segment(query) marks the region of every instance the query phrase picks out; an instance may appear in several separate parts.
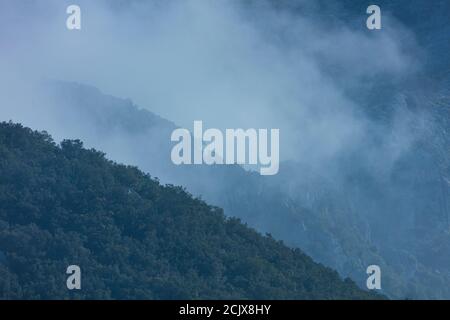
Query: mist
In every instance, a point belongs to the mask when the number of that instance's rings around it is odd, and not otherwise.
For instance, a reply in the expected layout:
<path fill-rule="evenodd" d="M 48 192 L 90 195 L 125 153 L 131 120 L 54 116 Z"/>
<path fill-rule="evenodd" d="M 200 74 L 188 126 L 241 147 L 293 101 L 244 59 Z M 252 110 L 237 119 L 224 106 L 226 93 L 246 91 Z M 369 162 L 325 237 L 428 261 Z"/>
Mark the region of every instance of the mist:
<path fill-rule="evenodd" d="M 84 140 L 86 146 L 102 150 L 113 160 L 136 166 L 168 183 L 182 184 L 195 194 L 224 207 L 227 214 L 240 214 L 229 200 L 228 186 L 215 175 L 193 173 L 183 177 L 170 166 L 171 130 L 179 126 L 191 129 L 195 120 L 201 120 L 206 128 L 255 128 L 280 129 L 280 158 L 286 163 L 297 163 L 295 174 L 283 176 L 283 162 L 280 166 L 281 177 L 258 178 L 253 194 L 260 195 L 268 179 L 273 194 L 292 187 L 292 191 L 283 194 L 290 202 L 294 196 L 302 198 L 302 207 L 313 210 L 314 188 L 325 183 L 355 212 L 374 225 L 374 230 L 367 231 L 370 244 L 378 245 L 387 239 L 374 240 L 370 238 L 396 229 L 401 220 L 410 228 L 413 218 L 407 213 L 423 205 L 407 187 L 409 181 L 394 182 L 393 173 L 413 151 L 416 142 L 428 132 L 432 121 L 426 109 L 411 109 L 404 91 L 422 89 L 414 81 L 423 69 L 422 61 L 427 54 L 417 43 L 414 34 L 387 11 L 383 11 L 383 32 L 366 30 L 366 11 L 346 19 L 329 14 L 330 4 L 325 1 L 293 1 L 296 5 L 279 8 L 269 1 L 77 1 L 81 8 L 82 30 L 69 32 L 66 27 L 66 8 L 72 1 L 50 1 L 3 1 L 0 6 L 0 120 L 20 122 L 34 129 L 46 130 L 58 141 L 67 138 Z M 120 124 L 97 107 L 97 103 L 112 107 L 110 112 L 123 117 L 120 108 L 143 108 L 169 121 L 141 115 L 149 121 L 163 124 L 144 129 L 127 118 Z M 290 227 L 288 218 L 274 234 L 299 247 L 321 262 L 328 262 Z M 286 219 L 281 213 L 277 217 L 258 216 L 251 224 L 261 231 L 270 231 L 275 222 Z M 99 89 L 81 86 L 82 97 L 72 97 L 69 90 L 47 83 L 86 84 Z M 364 170 L 364 179 L 376 185 L 373 195 L 349 179 L 359 175 Z M 361 264 L 349 271 L 346 261 L 331 265 L 346 276 L 362 269 Z M 289 212 L 286 205 L 271 212 Z M 344 246 L 339 242 L 339 254 L 343 255 Z M 343 223 L 337 218 L 330 223 Z M 395 238 L 387 247 L 397 243 Z M 349 213 L 345 218 L 354 219 Z"/>
<path fill-rule="evenodd" d="M 82 31 L 68 31 L 65 26 L 67 1 L 6 1 L 1 6 L 1 23 L 3 49 L 1 53 L 3 98 L 16 93 L 18 97 L 31 97 L 36 95 L 27 83 L 45 79 L 64 80 L 93 85 L 108 94 L 131 99 L 135 103 L 183 127 L 191 128 L 194 120 L 201 120 L 209 127 L 222 128 L 279 128 L 281 132 L 281 158 L 317 163 L 329 161 L 348 148 L 364 143 L 371 128 L 357 103 L 351 98 L 348 88 L 354 88 L 363 83 L 367 86 L 380 79 L 403 79 L 418 69 L 416 57 L 406 54 L 405 47 L 412 47 L 411 41 L 404 43 L 406 31 L 400 26 L 374 36 L 363 27 L 352 29 L 341 23 L 273 10 L 267 2 L 245 8 L 240 1 L 203 2 L 199 1 L 133 1 L 126 5 L 116 2 L 98 1 L 79 1 L 82 13 Z M 32 126 L 40 126 L 51 114 L 40 106 L 38 119 L 31 115 Z M 17 117 L 14 111 L 8 113 L 2 108 L 2 118 L 7 119 Z M 36 112 L 34 108 L 22 110 L 25 116 Z M 2 104 L 16 109 L 15 104 L 6 101 Z M 365 22 L 366 16 L 362 12 L 360 21 Z M 63 133 L 56 130 L 55 134 L 60 137 Z"/>

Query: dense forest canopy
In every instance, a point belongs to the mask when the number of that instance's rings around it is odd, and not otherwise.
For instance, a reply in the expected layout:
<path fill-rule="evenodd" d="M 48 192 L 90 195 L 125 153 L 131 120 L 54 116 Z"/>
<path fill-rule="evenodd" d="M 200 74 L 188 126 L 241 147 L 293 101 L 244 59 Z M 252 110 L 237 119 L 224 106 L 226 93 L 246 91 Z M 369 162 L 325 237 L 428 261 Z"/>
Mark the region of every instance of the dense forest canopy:
<path fill-rule="evenodd" d="M 170 185 L 163 186 L 155 179 L 133 167 L 117 164 L 106 159 L 104 154 L 98 151 L 84 149 L 80 140 L 65 140 L 58 146 L 47 133 L 34 131 L 19 124 L 2 122 L 0 126 L 0 298 L 51 299 L 83 298 L 104 299 L 231 299 L 370 299 L 383 297 L 359 289 L 350 279 L 342 280 L 336 272 L 314 262 L 298 249 L 291 249 L 268 235 L 264 237 L 234 218 L 226 218 L 220 208 L 210 206 L 200 199 L 194 198 L 181 187 Z M 82 271 L 82 290 L 69 291 L 66 286 L 66 267 L 73 264 L 79 265 Z"/>

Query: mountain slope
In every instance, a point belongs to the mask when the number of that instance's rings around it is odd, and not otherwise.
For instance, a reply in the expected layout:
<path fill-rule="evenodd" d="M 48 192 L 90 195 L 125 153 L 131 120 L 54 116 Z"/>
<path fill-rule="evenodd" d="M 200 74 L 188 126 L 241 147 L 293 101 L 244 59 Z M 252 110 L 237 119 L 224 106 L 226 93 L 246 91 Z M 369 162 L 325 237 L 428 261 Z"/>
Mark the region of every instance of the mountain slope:
<path fill-rule="evenodd" d="M 309 17 L 313 20 L 328 21 L 330 33 L 339 26 L 370 35 L 375 40 L 387 32 L 399 31 L 402 35 L 393 39 L 408 45 L 400 47 L 411 53 L 418 65 L 419 72 L 400 78 L 385 76 L 355 81 L 353 72 L 357 67 L 348 68 L 346 62 L 328 60 L 330 52 L 346 52 L 338 39 L 334 40 L 337 50 L 325 50 L 322 69 L 339 83 L 353 82 L 345 90 L 380 131 L 364 140 L 368 145 L 377 147 L 356 149 L 332 159 L 332 167 L 338 167 L 341 174 L 336 177 L 326 164 L 314 171 L 297 163 L 281 164 L 279 176 L 261 177 L 236 167 L 174 167 L 170 161 L 170 134 L 175 125 L 137 108 L 129 101 L 104 95 L 90 87 L 62 84 L 55 89 L 61 96 L 52 110 L 46 103 L 36 103 L 32 112 L 23 112 L 32 120 L 25 123 L 33 128 L 48 129 L 55 137 L 79 137 L 88 145 L 105 151 L 111 159 L 136 166 L 159 177 L 163 181 L 185 186 L 193 194 L 202 196 L 207 202 L 222 207 L 226 215 L 238 217 L 262 233 L 269 232 L 277 239 L 282 239 L 290 246 L 300 248 L 315 260 L 333 268 L 343 276 L 350 276 L 360 287 L 365 285 L 365 269 L 370 264 L 378 264 L 382 268 L 384 292 L 395 298 L 450 298 L 450 224 L 450 182 L 449 95 L 448 23 L 450 16 L 450 2 L 446 0 L 427 1 L 379 0 L 383 15 L 383 31 L 371 32 L 365 28 L 367 1 L 357 3 L 353 0 L 327 1 L 303 1 L 270 1 L 289 14 L 299 10 L 295 20 Z M 281 40 L 291 36 L 295 43 L 303 41 L 281 25 L 272 33 Z M 400 130 L 396 130 L 396 119 L 408 119 L 416 111 L 418 122 L 400 120 Z M 387 157 L 401 155 L 392 162 L 376 157 L 379 150 Z M 259 11 L 249 5 L 248 16 L 257 18 Z M 23 122 L 15 113 L 18 106 L 11 104 L 15 121 Z M 159 108 L 146 101 L 142 107 Z M 260 19 L 265 26 L 269 20 L 263 15 Z M 420 49 L 410 46 L 411 37 Z M 21 96 L 29 96 L 28 92 L 20 90 Z"/>
<path fill-rule="evenodd" d="M 382 297 L 361 290 L 350 280 L 341 281 L 337 273 L 316 263 L 297 249 L 293 250 L 269 237 L 263 237 L 234 219 L 226 219 L 220 209 L 193 198 L 180 187 L 161 185 L 135 168 L 116 164 L 107 160 L 99 151 L 83 149 L 79 140 L 65 140 L 60 147 L 53 142 L 48 134 L 35 132 L 14 123 L 0 123 L 0 298 L 50 299 L 59 298 L 78 298 L 213 299 L 229 298 L 272 299 L 364 299 Z M 65 270 L 71 264 L 80 265 L 82 272 L 82 291 L 72 293 L 66 289 Z"/>
<path fill-rule="evenodd" d="M 413 108 L 417 105 L 428 110 L 432 118 L 424 117 L 424 121 L 429 121 L 427 135 L 422 137 L 397 162 L 388 175 L 379 167 L 367 166 L 366 154 L 356 151 L 341 158 L 342 172 L 346 172 L 345 181 L 337 181 L 325 172 L 305 167 L 298 163 L 281 163 L 279 175 L 265 178 L 256 173 L 248 172 L 237 166 L 174 166 L 170 160 L 170 135 L 175 125 L 133 105 L 129 101 L 105 95 L 95 88 L 71 83 L 57 82 L 50 86 L 54 92 L 54 105 L 59 107 L 55 112 L 45 112 L 45 102 L 40 106 L 48 116 L 48 129 L 55 132 L 59 123 L 65 123 L 64 132 L 73 137 L 80 136 L 90 146 L 104 150 L 110 159 L 135 165 L 145 172 L 150 172 L 164 182 L 185 186 L 188 191 L 223 209 L 226 216 L 239 218 L 262 233 L 269 233 L 292 247 L 300 248 L 315 260 L 338 271 L 342 276 L 353 278 L 360 287 L 365 287 L 367 265 L 379 264 L 383 271 L 383 292 L 395 298 L 440 298 L 449 296 L 448 285 L 450 278 L 447 261 L 448 257 L 448 210 L 446 204 L 449 198 L 445 180 L 448 169 L 435 167 L 435 162 L 448 163 L 444 151 L 450 147 L 450 143 L 444 134 L 448 116 L 444 107 L 437 108 L 435 103 L 421 104 L 410 102 L 403 108 Z M 389 136 L 392 129 L 389 113 L 379 109 L 376 114 L 385 129 L 383 133 Z M 433 254 L 436 249 L 440 254 Z"/>

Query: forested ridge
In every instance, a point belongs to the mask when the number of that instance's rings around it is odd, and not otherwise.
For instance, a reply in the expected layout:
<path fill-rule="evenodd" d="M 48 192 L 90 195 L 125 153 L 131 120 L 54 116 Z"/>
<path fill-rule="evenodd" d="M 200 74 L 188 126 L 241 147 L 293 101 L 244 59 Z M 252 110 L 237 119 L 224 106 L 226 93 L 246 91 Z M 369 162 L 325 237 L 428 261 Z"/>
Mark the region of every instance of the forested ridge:
<path fill-rule="evenodd" d="M 80 140 L 65 140 L 58 146 L 46 132 L 37 132 L 18 124 L 2 122 L 0 126 L 0 299 L 7 299 L 199 299 L 374 299 L 382 296 L 361 290 L 350 279 L 342 280 L 336 272 L 314 262 L 298 249 L 291 249 L 268 235 L 262 236 L 234 218 L 226 218 L 220 208 L 210 206 L 200 199 L 194 198 L 181 187 L 163 184 L 134 167 L 117 164 L 106 159 L 105 154 L 95 150 L 86 150 Z M 66 286 L 66 267 L 73 264 L 79 265 L 82 273 L 82 289 L 69 291 Z"/>

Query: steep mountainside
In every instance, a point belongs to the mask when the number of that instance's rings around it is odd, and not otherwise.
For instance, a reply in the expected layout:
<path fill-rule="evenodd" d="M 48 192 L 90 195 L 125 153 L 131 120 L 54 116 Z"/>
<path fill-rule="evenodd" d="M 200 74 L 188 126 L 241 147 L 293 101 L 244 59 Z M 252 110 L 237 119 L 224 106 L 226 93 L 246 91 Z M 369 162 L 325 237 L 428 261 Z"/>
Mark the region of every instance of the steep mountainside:
<path fill-rule="evenodd" d="M 33 112 L 24 113 L 30 118 L 24 123 L 35 129 L 45 129 L 58 138 L 64 137 L 79 138 L 88 146 L 102 150 L 115 161 L 134 165 L 166 182 L 184 186 L 190 192 L 223 209 L 226 216 L 240 218 L 258 231 L 270 233 L 290 246 L 300 248 L 315 260 L 335 269 L 343 276 L 349 276 L 361 287 L 365 287 L 366 267 L 371 264 L 381 265 L 383 292 L 395 298 L 450 298 L 450 134 L 450 61 L 449 56 L 450 0 L 377 0 L 383 11 L 383 31 L 373 33 L 365 28 L 366 8 L 371 2 L 350 0 L 330 1 L 279 0 L 270 2 L 275 8 L 302 20 L 306 17 L 324 24 L 323 28 L 333 35 L 333 30 L 352 30 L 376 39 L 386 32 L 401 33 L 395 40 L 407 43 L 401 49 L 417 55 L 410 66 L 418 69 L 398 79 L 385 76 L 353 80 L 353 61 L 341 65 L 325 53 L 321 63 L 324 74 L 342 85 L 345 92 L 378 130 L 363 142 L 373 148 L 349 150 L 333 160 L 332 166 L 339 169 L 339 179 L 332 175 L 326 163 L 320 168 L 311 168 L 303 163 L 291 162 L 281 164 L 279 174 L 274 177 L 263 177 L 234 166 L 204 167 L 173 166 L 170 160 L 170 134 L 176 125 L 136 106 L 129 101 L 108 96 L 91 87 L 65 83 L 52 84 L 52 99 L 34 100 Z M 272 35 L 280 42 L 291 36 L 294 42 L 301 41 L 285 24 L 279 24 Z M 258 20 L 254 5 L 261 6 L 267 2 L 247 1 L 246 21 Z M 330 45 L 336 51 L 345 52 L 343 44 L 336 41 Z M 374 150 L 396 160 L 383 162 Z M 404 130 L 403 138 L 397 135 L 398 118 L 402 119 L 399 131 Z M 259 22 L 264 25 L 270 20 L 261 15 Z M 33 119 L 40 114 L 45 115 L 40 121 Z M 125 8 L 132 1 L 121 1 Z M 346 87 L 347 80 L 352 81 L 352 86 Z M 23 122 L 18 116 L 15 121 Z"/>
<path fill-rule="evenodd" d="M 80 140 L 66 140 L 58 147 L 48 134 L 35 132 L 14 123 L 0 123 L 0 298 L 51 299 L 61 298 L 143 299 L 218 299 L 222 298 L 279 299 L 373 299 L 382 297 L 361 290 L 350 280 L 342 281 L 336 272 L 315 263 L 298 249 L 292 250 L 269 237 L 263 237 L 234 219 L 226 219 L 220 209 L 193 198 L 180 187 L 161 185 L 134 167 L 119 165 L 107 160 L 101 152 L 83 149 Z M 71 292 L 66 288 L 65 269 L 72 264 L 80 265 L 82 272 L 82 291 Z"/>
<path fill-rule="evenodd" d="M 448 265 L 448 204 L 449 200 L 446 163 L 450 161 L 445 150 L 450 147 L 450 142 L 445 132 L 448 119 L 444 103 L 437 109 L 438 102 L 426 101 L 431 111 L 423 121 L 428 121 L 427 134 L 420 138 L 396 163 L 387 176 L 383 168 L 365 166 L 365 155 L 356 151 L 341 160 L 347 174 L 344 181 L 335 181 L 321 172 L 293 162 L 281 164 L 278 176 L 263 177 L 234 166 L 176 166 L 171 163 L 169 136 L 175 125 L 137 108 L 127 101 L 103 95 L 96 89 L 81 85 L 54 83 L 55 104 L 62 109 L 53 113 L 54 119 L 48 124 L 50 129 L 58 123 L 68 123 L 66 130 L 72 136 L 79 134 L 88 144 L 105 150 L 109 157 L 124 163 L 131 163 L 167 182 L 185 186 L 192 193 L 222 208 L 227 216 L 238 217 L 261 232 L 267 232 L 291 246 L 300 248 L 316 260 L 339 271 L 340 275 L 352 277 L 360 287 L 365 287 L 366 267 L 375 263 L 383 268 L 383 291 L 396 298 L 433 297 L 447 297 L 450 280 Z M 380 109 L 376 115 L 386 127 L 385 133 L 389 135 L 389 113 Z M 412 99 L 402 107 L 407 108 L 425 107 Z M 72 123 L 67 119 L 78 119 Z"/>

